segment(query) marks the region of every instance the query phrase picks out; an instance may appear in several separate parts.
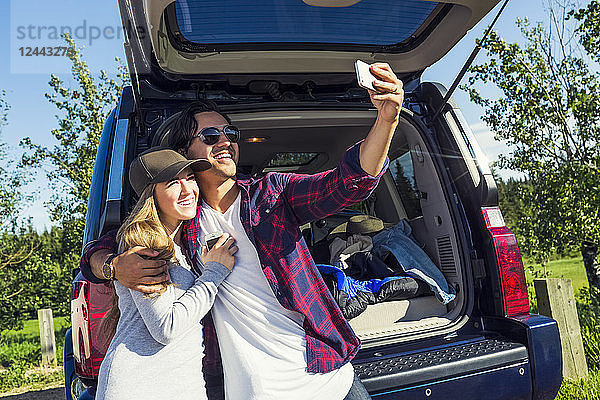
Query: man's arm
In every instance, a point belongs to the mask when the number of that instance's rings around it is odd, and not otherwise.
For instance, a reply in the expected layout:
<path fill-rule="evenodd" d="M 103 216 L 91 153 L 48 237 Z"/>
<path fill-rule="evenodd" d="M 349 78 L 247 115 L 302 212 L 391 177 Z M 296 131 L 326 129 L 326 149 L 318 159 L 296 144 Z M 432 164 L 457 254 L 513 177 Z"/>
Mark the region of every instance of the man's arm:
<path fill-rule="evenodd" d="M 374 86 L 379 92 L 368 91 L 373 104 L 378 110 L 377 118 L 374 124 L 366 138 L 361 145 L 360 156 L 360 164 L 363 170 L 371 176 L 375 176 L 379 174 L 383 168 L 389 149 L 390 143 L 398 123 L 398 117 L 404 98 L 404 94 L 402 81 L 397 78 L 387 63 L 375 63 L 370 66 L 370 70 L 378 79 L 374 81 Z"/>
<path fill-rule="evenodd" d="M 143 257 L 152 257 L 158 255 L 155 251 L 141 247 L 135 247 L 125 252 L 120 254 L 113 259 L 112 263 L 115 273 L 115 279 L 127 288 L 148 294 L 156 292 L 162 289 L 161 283 L 168 280 L 167 265 L 164 260 L 149 260 Z M 111 254 L 116 253 L 117 247 L 115 237 L 117 232 L 112 230 L 96 241 L 92 242 L 85 247 L 80 263 L 80 269 L 85 278 L 94 283 L 107 283 L 102 272 L 102 266 Z"/>
<path fill-rule="evenodd" d="M 365 140 L 349 149 L 336 169 L 313 175 L 285 174 L 278 175 L 283 193 L 295 214 L 299 225 L 327 216 L 367 198 L 376 187 L 387 166 L 387 155 L 392 137 L 398 123 L 398 117 L 404 97 L 402 83 L 385 63 L 376 63 L 371 66 L 371 72 L 381 80 L 375 80 L 374 85 L 380 92 L 369 92 L 372 101 L 378 112 L 377 118 Z"/>
<path fill-rule="evenodd" d="M 376 187 L 381 176 L 385 171 L 388 162 L 384 159 L 384 166 L 376 176 L 372 176 L 362 169 L 359 159 L 359 155 L 363 141 L 353 146 L 346 151 L 343 158 L 335 169 L 312 175 L 298 174 L 275 174 L 281 186 L 281 191 L 296 217 L 296 224 L 301 225 L 331 215 L 342 209 L 350 206 L 367 198 Z"/>

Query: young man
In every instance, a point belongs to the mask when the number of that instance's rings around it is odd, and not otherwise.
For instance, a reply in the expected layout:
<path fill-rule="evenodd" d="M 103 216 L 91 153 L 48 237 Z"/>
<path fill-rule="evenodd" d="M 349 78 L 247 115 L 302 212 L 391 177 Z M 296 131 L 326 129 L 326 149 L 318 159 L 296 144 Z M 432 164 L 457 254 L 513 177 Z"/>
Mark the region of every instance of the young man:
<path fill-rule="evenodd" d="M 206 158 L 212 165 L 211 169 L 195 174 L 202 196 L 196 218 L 183 225 L 184 240 L 190 260 L 197 261 L 204 235 L 218 231 L 227 232 L 236 239 L 237 251 L 235 269 L 222 284 L 211 312 L 218 339 L 225 379 L 226 399 L 370 399 L 369 395 L 354 374 L 350 361 L 358 351 L 360 342 L 342 315 L 316 268 L 298 226 L 334 213 L 366 198 L 376 186 L 387 165 L 387 154 L 403 100 L 402 84 L 387 64 L 378 63 L 371 66 L 378 92 L 370 92 L 371 101 L 378 110 L 377 118 L 365 140 L 349 149 L 336 169 L 310 176 L 278 173 L 271 173 L 260 179 L 236 177 L 239 132 L 229 126 L 229 118 L 196 102 L 185 109 L 171 131 L 168 145 L 190 158 Z M 167 279 L 164 264 L 142 258 L 153 254 L 152 250 L 136 248 L 115 257 L 114 235 L 108 234 L 85 249 L 81 267 L 85 277 L 97 283 L 99 277 L 117 279 L 124 286 L 148 293 L 156 289 L 152 285 Z M 205 335 L 207 359 L 211 354 L 210 335 Z"/>

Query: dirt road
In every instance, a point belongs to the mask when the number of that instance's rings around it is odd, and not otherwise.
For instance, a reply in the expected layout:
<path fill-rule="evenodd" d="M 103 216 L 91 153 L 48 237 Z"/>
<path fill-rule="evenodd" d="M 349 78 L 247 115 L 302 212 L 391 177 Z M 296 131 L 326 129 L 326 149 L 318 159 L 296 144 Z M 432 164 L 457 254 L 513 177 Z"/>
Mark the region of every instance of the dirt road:
<path fill-rule="evenodd" d="M 8 395 L 0 395 L 0 399 L 5 400 L 65 400 L 65 391 L 64 387 L 57 387 L 59 388 L 54 388 L 42 390 L 32 391 L 20 394 Z"/>

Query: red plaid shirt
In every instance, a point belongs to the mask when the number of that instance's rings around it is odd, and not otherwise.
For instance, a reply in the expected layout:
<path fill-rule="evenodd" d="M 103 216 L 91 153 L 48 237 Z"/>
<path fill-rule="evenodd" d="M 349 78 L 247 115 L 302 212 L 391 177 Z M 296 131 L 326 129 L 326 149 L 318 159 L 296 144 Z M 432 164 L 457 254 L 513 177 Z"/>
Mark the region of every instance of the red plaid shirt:
<path fill-rule="evenodd" d="M 388 161 L 378 176 L 372 177 L 361 169 L 359 159 L 360 142 L 348 150 L 337 168 L 314 175 L 271 173 L 259 179 L 238 178 L 237 182 L 241 190 L 241 221 L 248 236 L 257 250 L 264 274 L 277 299 L 284 308 L 298 312 L 305 317 L 304 324 L 307 352 L 307 371 L 313 373 L 325 373 L 338 368 L 353 358 L 359 349 L 360 342 L 343 316 L 316 268 L 299 228 L 303 224 L 328 216 L 369 196 L 387 167 Z M 214 375 L 219 362 L 218 349 L 212 321 L 206 320 L 205 325 L 205 372 Z M 191 260 L 195 260 L 199 248 L 201 205 L 199 202 L 197 216 L 183 225 L 183 238 Z M 90 246 L 86 246 L 80 265 L 83 275 L 92 282 L 103 282 L 91 274 L 88 257 L 101 248 L 115 249 L 114 232 L 104 236 Z"/>

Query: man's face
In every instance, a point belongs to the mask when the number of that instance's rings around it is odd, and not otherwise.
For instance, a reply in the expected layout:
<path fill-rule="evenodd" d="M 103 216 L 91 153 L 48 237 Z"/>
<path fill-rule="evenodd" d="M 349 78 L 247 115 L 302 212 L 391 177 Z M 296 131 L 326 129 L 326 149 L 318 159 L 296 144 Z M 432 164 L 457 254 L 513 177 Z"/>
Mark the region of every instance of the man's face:
<path fill-rule="evenodd" d="M 199 177 L 205 177 L 214 176 L 227 179 L 235 176 L 239 153 L 239 148 L 237 143 L 232 143 L 222 132 L 219 141 L 213 145 L 206 145 L 199 137 L 195 137 L 187 151 L 186 157 L 190 159 L 205 158 L 213 165 L 211 169 L 196 174 Z M 216 127 L 220 130 L 229 123 L 219 114 L 213 111 L 200 113 L 195 115 L 198 126 L 197 135 L 203 128 L 212 127 Z"/>

